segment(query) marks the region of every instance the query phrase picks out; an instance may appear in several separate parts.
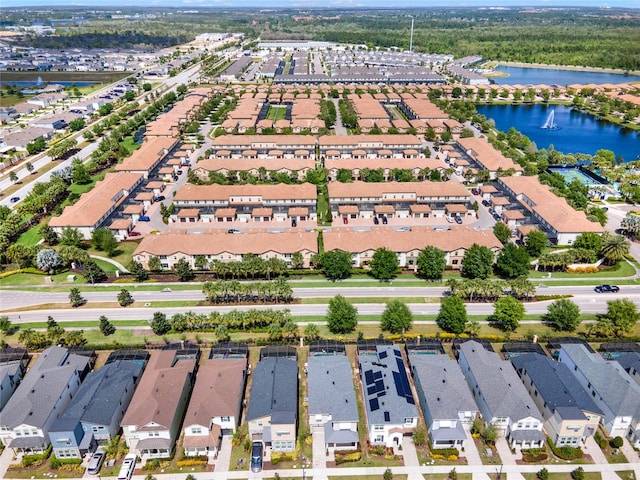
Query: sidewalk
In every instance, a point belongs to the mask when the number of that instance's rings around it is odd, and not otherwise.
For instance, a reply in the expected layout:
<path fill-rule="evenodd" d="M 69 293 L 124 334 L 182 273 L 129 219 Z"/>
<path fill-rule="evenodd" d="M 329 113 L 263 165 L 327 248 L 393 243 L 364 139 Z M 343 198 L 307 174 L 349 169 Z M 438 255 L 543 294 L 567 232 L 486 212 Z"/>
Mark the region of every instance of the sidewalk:
<path fill-rule="evenodd" d="M 607 464 L 608 460 L 600 448 L 596 443 L 592 436 L 588 436 L 585 442 L 584 451 L 586 454 L 590 455 L 593 460 L 595 464 Z"/>

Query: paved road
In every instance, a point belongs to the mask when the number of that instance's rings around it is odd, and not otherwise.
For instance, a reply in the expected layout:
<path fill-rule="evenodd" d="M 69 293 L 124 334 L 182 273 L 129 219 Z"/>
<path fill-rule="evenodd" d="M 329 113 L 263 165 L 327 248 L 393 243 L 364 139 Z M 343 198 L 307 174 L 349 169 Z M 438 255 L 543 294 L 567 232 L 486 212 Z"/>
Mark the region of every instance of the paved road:
<path fill-rule="evenodd" d="M 98 320 L 101 315 L 105 315 L 111 320 L 148 320 L 155 309 L 152 305 L 151 295 L 146 296 L 139 292 L 135 292 L 136 303 L 126 308 L 93 308 L 87 307 L 78 309 L 66 308 L 60 309 L 23 311 L 6 313 L 10 320 L 15 324 L 43 321 L 45 314 L 53 314 L 59 322 Z M 296 317 L 320 316 L 326 315 L 327 304 L 290 304 L 262 305 L 247 305 L 175 307 L 162 307 L 161 310 L 169 316 L 188 310 L 203 314 L 209 313 L 213 311 L 226 312 L 233 310 L 246 310 L 258 308 L 287 309 Z M 595 296 L 588 294 L 579 294 L 572 298 L 578 304 L 582 313 L 596 313 L 605 312 L 607 308 L 606 301 L 615 298 L 621 298 L 620 295 L 606 294 Z M 408 306 L 415 315 L 434 315 L 438 313 L 440 307 L 438 303 L 425 304 L 421 303 L 409 303 Z M 360 315 L 380 315 L 385 307 L 385 303 L 359 303 L 354 301 Z M 493 313 L 495 307 L 490 303 L 467 304 L 467 312 L 471 315 L 481 315 L 486 316 Z M 546 313 L 550 301 L 545 301 L 525 304 L 526 314 L 539 314 Z M 99 292 L 102 301 L 116 302 L 117 292 Z M 627 296 L 634 301 L 640 303 L 640 293 L 634 293 Z M 96 298 L 87 293 L 86 298 Z M 58 303 L 59 297 L 55 297 L 56 301 L 50 303 Z M 64 302 L 69 302 L 67 297 Z"/>
<path fill-rule="evenodd" d="M 331 298 L 338 294 L 349 298 L 414 297 L 441 297 L 448 289 L 444 287 L 403 287 L 399 286 L 361 287 L 350 287 L 345 285 L 333 287 L 293 287 L 294 298 Z M 592 286 L 560 286 L 538 287 L 537 292 L 542 295 L 573 295 L 575 301 L 588 305 L 592 304 L 603 305 L 606 300 L 625 297 L 636 299 L 640 299 L 640 285 L 621 286 L 621 291 L 617 294 L 594 294 Z M 19 289 L 1 289 L 2 309 L 6 310 L 50 303 L 58 303 L 67 304 L 69 300 L 67 292 L 35 291 L 26 292 Z M 159 301 L 199 301 L 206 300 L 200 289 L 163 291 L 136 291 L 136 284 L 126 285 L 122 284 L 122 288 L 127 288 L 131 293 L 135 301 L 139 303 Z M 87 286 L 81 289 L 84 298 L 91 302 L 103 302 L 114 301 L 117 295 L 116 291 L 100 291 L 101 286 Z"/>

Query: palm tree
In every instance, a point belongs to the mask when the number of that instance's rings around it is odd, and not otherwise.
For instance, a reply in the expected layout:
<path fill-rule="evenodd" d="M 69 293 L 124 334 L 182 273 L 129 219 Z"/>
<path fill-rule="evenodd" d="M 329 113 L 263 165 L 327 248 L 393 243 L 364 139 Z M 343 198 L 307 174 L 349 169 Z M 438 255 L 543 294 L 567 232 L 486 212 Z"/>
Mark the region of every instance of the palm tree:
<path fill-rule="evenodd" d="M 630 243 L 623 235 L 616 235 L 608 239 L 601 247 L 601 253 L 605 258 L 608 264 L 612 265 L 624 258 L 624 256 L 628 254 L 630 247 Z"/>

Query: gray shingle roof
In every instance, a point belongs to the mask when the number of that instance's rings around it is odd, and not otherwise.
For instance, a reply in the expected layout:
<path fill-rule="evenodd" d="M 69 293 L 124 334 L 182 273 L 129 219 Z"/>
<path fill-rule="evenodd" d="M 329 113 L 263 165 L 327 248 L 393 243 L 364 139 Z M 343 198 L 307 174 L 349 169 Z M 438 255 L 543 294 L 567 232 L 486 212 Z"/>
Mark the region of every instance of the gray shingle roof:
<path fill-rule="evenodd" d="M 629 372 L 634 368 L 636 372 L 640 372 L 640 353 L 636 352 L 627 353 L 616 358 L 616 360 L 622 367 L 625 371 Z"/>
<path fill-rule="evenodd" d="M 275 412 L 293 413 L 295 420 L 297 413 L 298 381 L 298 368 L 297 361 L 288 357 L 268 357 L 258 362 L 256 367 L 252 374 L 253 379 L 251 389 L 249 406 L 247 412 L 247 421 L 271 415 Z"/>
<path fill-rule="evenodd" d="M 119 361 L 105 365 L 100 369 L 89 374 L 76 393 L 62 416 L 54 422 L 50 432 L 60 432 L 73 430 L 80 421 L 99 425 L 110 425 L 115 411 L 119 409 L 126 409 L 127 405 L 120 404 L 126 388 L 132 389 L 132 382 L 136 383 L 142 372 L 142 365 L 129 361 Z"/>
<path fill-rule="evenodd" d="M 477 411 L 477 407 L 467 383 L 457 362 L 446 355 L 431 355 L 409 354 L 409 362 L 414 373 L 418 377 L 430 412 L 434 420 L 458 419 L 461 412 Z"/>
<path fill-rule="evenodd" d="M 542 421 L 543 417 L 526 390 L 511 363 L 500 359 L 497 353 L 489 352 L 478 343 L 474 341 L 469 341 L 460 345 L 460 354 L 465 356 L 480 390 L 493 417 L 508 417 L 513 421 L 529 417 L 535 418 Z"/>
<path fill-rule="evenodd" d="M 37 360 L 3 410 L 1 423 L 12 429 L 18 425 L 25 424 L 41 428 L 50 416 L 52 409 L 77 371 L 83 371 L 90 362 L 90 358 L 74 354 L 70 354 L 66 348 L 55 346 L 44 351 Z"/>
<path fill-rule="evenodd" d="M 578 367 L 591 384 L 616 416 L 632 416 L 640 414 L 640 387 L 621 366 L 617 361 L 605 361 L 598 353 L 590 353 L 581 345 L 563 345 L 562 348 Z"/>
<path fill-rule="evenodd" d="M 394 345 L 378 345 L 376 348 L 377 354 L 359 354 L 358 359 L 360 366 L 360 376 L 364 393 L 368 424 L 403 424 L 405 418 L 416 418 L 418 414 L 414 399 L 410 389 L 405 365 L 398 347 Z"/>
<path fill-rule="evenodd" d="M 512 358 L 511 362 L 517 370 L 525 370 L 541 396 L 552 411 L 560 407 L 577 407 L 582 410 L 598 414 L 602 414 L 601 410 L 595 403 L 590 395 L 575 378 L 567 365 L 553 360 L 545 356 L 532 353 Z"/>
<path fill-rule="evenodd" d="M 358 421 L 358 414 L 351 366 L 348 358 L 344 355 L 321 355 L 319 356 L 309 356 L 308 361 L 308 379 L 309 415 L 324 414 L 330 414 L 333 421 Z"/>

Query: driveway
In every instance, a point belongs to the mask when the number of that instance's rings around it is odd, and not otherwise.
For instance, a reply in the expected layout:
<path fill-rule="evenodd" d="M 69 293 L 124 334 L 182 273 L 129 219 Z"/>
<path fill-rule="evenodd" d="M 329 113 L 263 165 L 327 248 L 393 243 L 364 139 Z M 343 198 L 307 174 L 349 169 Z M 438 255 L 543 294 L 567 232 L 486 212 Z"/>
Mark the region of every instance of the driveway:
<path fill-rule="evenodd" d="M 324 428 L 320 427 L 312 427 L 313 451 L 312 453 L 313 457 L 313 469 L 326 469 L 326 458 L 325 439 Z"/>
<path fill-rule="evenodd" d="M 229 467 L 232 449 L 232 435 L 225 435 L 222 439 L 221 446 L 217 457 L 215 461 L 215 472 L 229 472 Z"/>
<path fill-rule="evenodd" d="M 476 445 L 470 431 L 471 427 L 471 424 L 466 423 L 463 425 L 466 435 L 467 439 L 464 446 L 465 450 L 464 455 L 467 460 L 467 464 L 471 466 L 478 466 L 482 465 L 482 461 L 480 456 Z"/>

